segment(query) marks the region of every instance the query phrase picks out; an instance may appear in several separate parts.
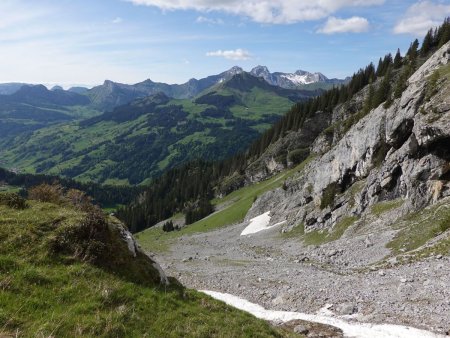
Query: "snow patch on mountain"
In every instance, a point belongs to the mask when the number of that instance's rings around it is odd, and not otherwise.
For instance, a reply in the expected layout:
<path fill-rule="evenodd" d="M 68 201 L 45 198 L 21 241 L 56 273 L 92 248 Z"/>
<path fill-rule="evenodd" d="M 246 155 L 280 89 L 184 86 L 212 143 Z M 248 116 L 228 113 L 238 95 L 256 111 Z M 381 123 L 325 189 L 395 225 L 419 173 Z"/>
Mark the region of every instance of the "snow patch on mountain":
<path fill-rule="evenodd" d="M 271 73 L 267 67 L 259 65 L 251 70 L 250 73 L 254 76 L 263 78 L 267 82 L 272 85 L 277 86 L 288 89 L 294 89 L 300 86 L 306 85 L 314 83 L 324 83 L 344 81 L 344 80 L 333 79 L 331 80 L 326 77 L 326 76 L 319 72 L 313 73 L 306 71 L 298 70 L 294 73 L 285 73 L 279 72 Z"/>
<path fill-rule="evenodd" d="M 280 76 L 290 81 L 295 84 L 300 85 L 309 84 L 319 82 L 313 76 L 307 75 L 287 74 L 283 75 Z"/>

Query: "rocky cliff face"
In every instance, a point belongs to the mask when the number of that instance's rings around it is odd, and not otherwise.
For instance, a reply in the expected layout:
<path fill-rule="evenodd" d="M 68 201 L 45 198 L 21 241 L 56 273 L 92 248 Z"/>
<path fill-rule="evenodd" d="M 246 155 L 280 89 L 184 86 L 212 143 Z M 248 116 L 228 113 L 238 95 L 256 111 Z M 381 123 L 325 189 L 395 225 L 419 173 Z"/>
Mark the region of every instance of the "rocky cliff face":
<path fill-rule="evenodd" d="M 276 220 L 286 220 L 289 228 L 304 223 L 306 232 L 316 229 L 329 229 L 335 226 L 343 217 L 364 215 L 374 204 L 383 201 L 400 200 L 405 201 L 397 216 L 422 208 L 450 195 L 450 81 L 447 76 L 450 53 L 450 43 L 447 43 L 412 75 L 402 96 L 386 109 L 381 105 L 372 111 L 349 129 L 339 140 L 330 141 L 324 133 L 317 137 L 309 149 L 318 156 L 308 165 L 303 175 L 288 181 L 284 190 L 280 189 L 268 193 L 257 200 L 248 214 L 249 219 L 270 209 Z M 439 78 L 435 84 L 431 83 L 430 78 L 438 70 Z M 343 111 L 350 107 L 337 107 Z"/>

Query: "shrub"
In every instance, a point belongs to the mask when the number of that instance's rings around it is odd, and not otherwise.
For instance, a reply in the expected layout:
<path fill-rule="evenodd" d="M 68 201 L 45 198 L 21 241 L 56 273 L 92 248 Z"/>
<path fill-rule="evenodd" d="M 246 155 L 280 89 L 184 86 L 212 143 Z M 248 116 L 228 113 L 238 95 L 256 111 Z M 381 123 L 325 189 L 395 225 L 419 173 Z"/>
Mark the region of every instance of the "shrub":
<path fill-rule="evenodd" d="M 164 223 L 162 228 L 164 232 L 171 232 L 175 230 L 173 223 L 171 220 L 170 220 L 165 223 Z"/>
<path fill-rule="evenodd" d="M 440 75 L 439 70 L 435 70 L 428 80 L 426 90 L 425 100 L 428 101 L 438 92 L 438 86 L 437 84 L 440 77 Z"/>
<path fill-rule="evenodd" d="M 108 239 L 110 235 L 107 221 L 101 209 L 97 207 L 92 207 L 83 220 L 79 223 L 59 228 L 57 234 L 50 242 L 50 248 L 55 253 L 61 253 L 68 254 L 83 261 L 87 261 L 96 263 L 105 258 L 106 258 L 107 248 Z"/>
<path fill-rule="evenodd" d="M 3 193 L 5 194 L 0 194 L 0 203 L 1 205 L 5 205 L 11 208 L 16 209 L 24 209 L 28 207 L 28 206 L 25 199 L 16 193 Z"/>
<path fill-rule="evenodd" d="M 334 182 L 330 184 L 323 190 L 320 208 L 324 209 L 333 204 L 335 197 L 339 190 L 338 182 Z"/>
<path fill-rule="evenodd" d="M 92 199 L 83 192 L 79 190 L 75 189 L 70 189 L 65 195 L 65 199 L 71 204 L 78 210 L 85 211 L 87 212 L 91 210 L 93 206 L 92 205 Z"/>
<path fill-rule="evenodd" d="M 383 142 L 376 148 L 376 149 L 373 154 L 372 159 L 373 165 L 378 168 L 382 165 L 386 157 L 386 156 L 390 149 L 390 147 L 387 143 Z"/>
<path fill-rule="evenodd" d="M 64 201 L 63 194 L 63 187 L 59 184 L 54 184 L 50 185 L 44 183 L 33 187 L 29 189 L 28 194 L 29 198 L 37 201 L 58 204 L 62 203 Z"/>
<path fill-rule="evenodd" d="M 297 149 L 292 151 L 288 153 L 288 160 L 294 164 L 295 165 L 299 164 L 305 160 L 309 155 L 309 148 L 300 148 L 302 149 Z"/>

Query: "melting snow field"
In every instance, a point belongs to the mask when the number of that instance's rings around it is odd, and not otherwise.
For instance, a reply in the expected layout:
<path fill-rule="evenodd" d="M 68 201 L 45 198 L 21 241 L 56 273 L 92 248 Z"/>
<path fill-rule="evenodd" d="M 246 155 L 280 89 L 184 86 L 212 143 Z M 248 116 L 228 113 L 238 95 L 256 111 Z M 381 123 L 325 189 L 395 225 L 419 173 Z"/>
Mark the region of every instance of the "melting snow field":
<path fill-rule="evenodd" d="M 315 322 L 334 326 L 342 329 L 345 337 L 354 338 L 440 338 L 445 336 L 443 336 L 426 331 L 404 326 L 385 324 L 353 323 L 328 315 L 314 315 L 304 314 L 296 312 L 278 311 L 267 310 L 259 305 L 250 302 L 244 299 L 228 294 L 212 291 L 200 290 L 204 293 L 231 306 L 250 313 L 258 318 L 270 321 L 279 321 L 286 322 L 297 319 Z"/>
<path fill-rule="evenodd" d="M 250 220 L 250 224 L 241 232 L 241 236 L 252 234 L 259 232 L 263 230 L 266 230 L 285 223 L 286 222 L 282 222 L 269 226 L 271 218 L 269 215 L 270 215 L 270 211 L 267 212 L 254 218 Z"/>

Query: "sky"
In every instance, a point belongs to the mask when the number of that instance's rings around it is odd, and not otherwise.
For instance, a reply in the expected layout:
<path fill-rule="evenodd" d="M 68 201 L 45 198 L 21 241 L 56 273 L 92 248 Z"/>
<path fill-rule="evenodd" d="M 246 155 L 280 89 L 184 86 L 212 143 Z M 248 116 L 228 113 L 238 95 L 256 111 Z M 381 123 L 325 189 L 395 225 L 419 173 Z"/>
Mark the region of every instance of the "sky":
<path fill-rule="evenodd" d="M 413 39 L 423 37 L 429 28 L 439 25 L 450 13 L 450 0 L 405 1 L 395 0 L 0 0 L 0 83 L 9 82 L 41 83 L 49 85 L 58 84 L 66 88 L 75 85 L 91 86 L 103 83 L 105 79 L 125 83 L 137 83 L 149 78 L 154 81 L 169 83 L 183 83 L 192 78 L 201 78 L 224 71 L 237 64 L 247 71 L 257 65 L 266 65 L 271 71 L 293 72 L 299 69 L 315 72 L 321 72 L 330 78 L 344 78 L 389 52 L 395 53 L 398 47 L 404 53 Z"/>

